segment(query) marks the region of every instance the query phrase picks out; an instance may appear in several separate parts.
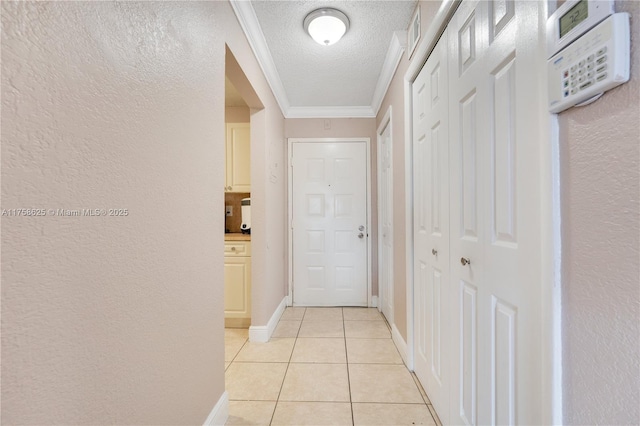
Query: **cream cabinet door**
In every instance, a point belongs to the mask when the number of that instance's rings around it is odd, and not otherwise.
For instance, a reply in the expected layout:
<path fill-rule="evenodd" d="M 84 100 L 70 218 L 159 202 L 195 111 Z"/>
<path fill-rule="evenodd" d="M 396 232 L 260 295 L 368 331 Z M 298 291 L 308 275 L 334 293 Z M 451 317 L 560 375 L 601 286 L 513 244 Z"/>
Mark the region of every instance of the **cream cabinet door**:
<path fill-rule="evenodd" d="M 250 127 L 249 123 L 228 123 L 226 129 L 226 177 L 225 192 L 250 192 Z"/>
<path fill-rule="evenodd" d="M 224 275 L 225 281 L 225 318 L 251 318 L 251 257 L 249 256 L 250 246 L 248 242 L 225 243 Z"/>

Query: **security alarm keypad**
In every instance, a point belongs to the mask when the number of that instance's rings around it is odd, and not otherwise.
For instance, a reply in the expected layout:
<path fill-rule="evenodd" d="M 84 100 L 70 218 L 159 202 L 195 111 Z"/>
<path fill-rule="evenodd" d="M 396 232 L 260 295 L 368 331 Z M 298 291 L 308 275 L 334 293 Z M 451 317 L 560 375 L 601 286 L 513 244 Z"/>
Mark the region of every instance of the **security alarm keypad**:
<path fill-rule="evenodd" d="M 548 24 L 548 46 L 551 52 L 555 53 L 548 61 L 548 80 L 549 110 L 554 114 L 581 103 L 595 100 L 604 92 L 629 80 L 629 61 L 630 45 L 629 15 L 625 13 L 612 14 L 593 28 L 589 29 L 589 10 L 596 8 L 585 0 L 574 0 L 555 13 Z M 599 4 L 601 16 L 606 8 Z M 555 48 L 563 48 L 559 53 L 553 52 Z M 576 33 L 581 27 L 585 34 Z"/>

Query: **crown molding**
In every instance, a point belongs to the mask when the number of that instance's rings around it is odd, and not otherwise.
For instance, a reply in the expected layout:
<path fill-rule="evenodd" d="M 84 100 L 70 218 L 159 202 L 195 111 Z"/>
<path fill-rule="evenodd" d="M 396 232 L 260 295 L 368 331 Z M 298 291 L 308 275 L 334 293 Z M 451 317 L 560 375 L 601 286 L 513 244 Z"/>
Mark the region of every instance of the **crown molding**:
<path fill-rule="evenodd" d="M 319 106 L 315 107 L 290 107 L 287 112 L 286 118 L 372 118 L 376 117 L 376 113 L 371 106 Z"/>
<path fill-rule="evenodd" d="M 282 112 L 285 117 L 290 106 L 288 98 L 269 49 L 254 9 L 250 1 L 244 0 L 229 0 L 230 3 L 253 52 L 260 66 Z"/>
<path fill-rule="evenodd" d="M 374 93 L 372 100 L 372 108 L 376 115 L 377 115 L 399 64 L 406 47 L 407 33 L 406 31 L 395 31 L 392 36 L 376 87 Z"/>

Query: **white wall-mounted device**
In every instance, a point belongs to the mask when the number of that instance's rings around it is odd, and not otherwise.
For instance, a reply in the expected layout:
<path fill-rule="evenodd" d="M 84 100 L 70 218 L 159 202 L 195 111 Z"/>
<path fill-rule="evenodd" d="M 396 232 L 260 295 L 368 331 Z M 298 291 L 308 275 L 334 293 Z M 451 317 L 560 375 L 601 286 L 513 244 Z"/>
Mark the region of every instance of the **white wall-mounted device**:
<path fill-rule="evenodd" d="M 613 0 L 568 0 L 547 21 L 548 79 L 549 112 L 557 113 L 579 104 L 583 105 L 597 100 L 603 93 L 629 80 L 630 54 L 630 19 L 627 13 L 613 13 Z"/>

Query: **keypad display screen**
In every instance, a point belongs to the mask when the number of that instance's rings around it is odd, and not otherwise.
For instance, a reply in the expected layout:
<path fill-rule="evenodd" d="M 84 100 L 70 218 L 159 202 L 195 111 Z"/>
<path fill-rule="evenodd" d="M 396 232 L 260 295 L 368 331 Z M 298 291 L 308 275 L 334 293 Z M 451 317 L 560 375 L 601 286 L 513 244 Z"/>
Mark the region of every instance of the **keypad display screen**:
<path fill-rule="evenodd" d="M 579 24 L 585 20 L 588 16 L 588 0 L 581 0 L 565 14 L 559 19 L 559 24 L 560 39 Z"/>

